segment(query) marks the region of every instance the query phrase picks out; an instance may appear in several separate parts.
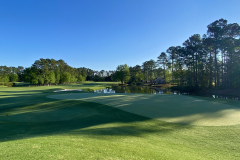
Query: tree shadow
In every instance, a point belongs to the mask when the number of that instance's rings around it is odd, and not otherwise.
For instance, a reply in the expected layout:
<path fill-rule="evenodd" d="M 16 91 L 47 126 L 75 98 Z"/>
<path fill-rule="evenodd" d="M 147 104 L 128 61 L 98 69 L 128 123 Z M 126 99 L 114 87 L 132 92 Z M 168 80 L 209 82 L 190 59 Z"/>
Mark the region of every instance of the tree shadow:
<path fill-rule="evenodd" d="M 65 134 L 95 136 L 107 136 L 111 135 L 118 136 L 140 136 L 149 133 L 157 132 L 162 134 L 185 128 L 191 128 L 187 125 L 173 124 L 161 121 L 156 121 L 149 118 L 131 113 L 99 103 L 93 102 L 66 100 L 58 100 L 45 97 L 52 94 L 52 90 L 45 91 L 37 90 L 33 90 L 32 93 L 20 94 L 9 93 L 9 96 L 16 96 L 14 97 L 1 97 L 0 102 L 1 102 L 0 111 L 0 142 L 10 141 L 15 140 L 41 136 L 46 136 L 60 134 Z M 55 93 L 54 94 L 60 95 L 64 93 Z"/>
<path fill-rule="evenodd" d="M 240 124 L 240 119 L 236 118 L 240 116 L 240 108 L 234 105 L 225 103 L 221 103 L 218 101 L 210 101 L 206 99 L 201 99 L 188 96 L 178 95 L 161 95 L 139 94 L 126 94 L 123 93 L 119 94 L 71 94 L 63 95 L 49 96 L 52 98 L 61 99 L 65 99 L 80 100 L 99 103 L 109 105 L 128 112 L 151 118 L 159 119 L 165 121 L 186 124 L 195 125 L 210 126 L 214 126 L 235 125 Z"/>

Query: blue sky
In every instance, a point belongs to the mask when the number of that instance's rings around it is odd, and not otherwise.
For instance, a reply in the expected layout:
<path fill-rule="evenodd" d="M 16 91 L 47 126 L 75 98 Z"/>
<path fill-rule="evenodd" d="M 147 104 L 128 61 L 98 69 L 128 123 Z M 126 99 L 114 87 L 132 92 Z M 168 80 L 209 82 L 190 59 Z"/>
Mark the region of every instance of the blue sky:
<path fill-rule="evenodd" d="M 41 58 L 47 58 L 62 59 L 68 64 L 73 67 L 86 67 L 95 70 L 115 70 L 118 65 L 127 63 L 128 66 L 141 65 L 145 61 L 152 59 L 156 60 L 162 51 L 166 51 L 167 47 L 180 45 L 193 34 L 205 34 L 207 30 L 207 25 L 221 18 L 227 19 L 229 23 L 236 23 L 240 24 L 240 0 L 0 0 L 0 65 L 29 67 L 37 60 Z"/>

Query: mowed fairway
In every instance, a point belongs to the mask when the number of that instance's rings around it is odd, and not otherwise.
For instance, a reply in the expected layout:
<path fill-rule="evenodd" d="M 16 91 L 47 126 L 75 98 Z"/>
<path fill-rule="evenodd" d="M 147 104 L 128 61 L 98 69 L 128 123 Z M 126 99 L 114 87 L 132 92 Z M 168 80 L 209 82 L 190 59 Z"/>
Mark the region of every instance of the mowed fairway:
<path fill-rule="evenodd" d="M 31 159 L 87 159 L 115 159 L 133 159 L 137 160 L 142 159 L 171 160 L 180 159 L 184 160 L 201 159 L 214 159 L 218 160 L 235 159 L 240 159 L 240 140 L 239 109 L 240 105 L 238 101 L 217 101 L 208 99 L 196 98 L 186 96 L 170 95 L 125 94 L 103 94 L 85 93 L 90 89 L 104 88 L 107 84 L 102 83 L 85 83 L 80 85 L 33 87 L 0 88 L 0 159 L 20 159 L 24 160 Z M 52 92 L 60 89 L 83 89 L 83 93 L 70 92 L 66 94 L 66 92 Z"/>

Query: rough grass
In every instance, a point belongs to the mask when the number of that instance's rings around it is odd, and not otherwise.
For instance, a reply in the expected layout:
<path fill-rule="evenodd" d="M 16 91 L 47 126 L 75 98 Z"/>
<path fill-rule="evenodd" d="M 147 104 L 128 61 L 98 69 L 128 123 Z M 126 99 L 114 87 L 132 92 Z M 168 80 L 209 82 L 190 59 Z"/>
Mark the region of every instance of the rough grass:
<path fill-rule="evenodd" d="M 0 159 L 61 159 L 138 159 L 184 159 L 217 159 L 215 160 L 224 159 L 239 159 L 240 155 L 239 151 L 240 135 L 240 125 L 230 126 L 199 126 L 171 123 L 153 119 L 120 110 L 104 104 L 82 100 L 65 100 L 53 99 L 45 97 L 55 94 L 60 95 L 64 93 L 53 93 L 54 90 L 69 89 L 69 86 L 50 86 L 48 87 L 26 87 L 4 88 L 0 88 Z M 88 90 L 87 86 L 98 88 L 105 87 L 107 84 L 83 84 L 71 87 Z"/>

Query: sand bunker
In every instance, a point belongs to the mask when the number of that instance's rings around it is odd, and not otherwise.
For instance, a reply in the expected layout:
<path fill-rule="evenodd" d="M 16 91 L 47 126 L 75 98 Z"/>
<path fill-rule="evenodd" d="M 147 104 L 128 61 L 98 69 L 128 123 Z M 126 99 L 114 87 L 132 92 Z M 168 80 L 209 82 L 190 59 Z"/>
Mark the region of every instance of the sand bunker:
<path fill-rule="evenodd" d="M 143 94 L 106 94 L 84 93 L 73 93 L 71 94 L 54 95 L 48 96 L 50 98 L 59 99 L 80 100 L 99 103 L 107 105 L 118 108 L 122 110 L 136 114 L 169 122 L 189 124 L 193 125 L 208 126 L 220 126 L 235 125 L 240 124 L 240 108 L 232 105 L 224 104 L 216 102 L 199 99 L 188 96 L 178 95 L 167 95 L 163 94 L 159 95 Z"/>
<path fill-rule="evenodd" d="M 58 90 L 53 92 L 60 92 L 73 91 L 82 91 L 82 89 L 66 89 L 62 90 Z"/>

